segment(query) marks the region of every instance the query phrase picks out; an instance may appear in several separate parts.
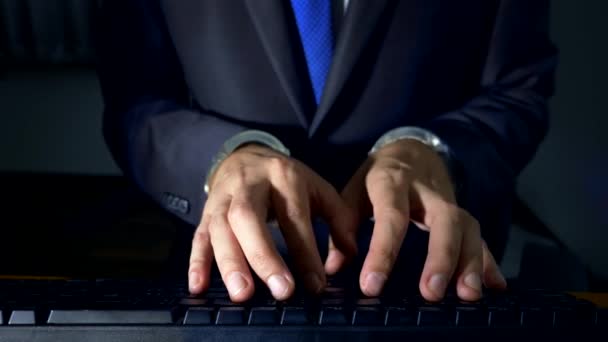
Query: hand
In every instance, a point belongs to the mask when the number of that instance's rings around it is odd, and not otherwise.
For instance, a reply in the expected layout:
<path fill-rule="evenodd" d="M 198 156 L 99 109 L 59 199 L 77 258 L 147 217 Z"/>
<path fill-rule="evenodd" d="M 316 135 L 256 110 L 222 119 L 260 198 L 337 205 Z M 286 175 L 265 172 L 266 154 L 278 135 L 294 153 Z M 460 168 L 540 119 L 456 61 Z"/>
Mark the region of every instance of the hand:
<path fill-rule="evenodd" d="M 210 190 L 200 223 L 194 235 L 189 270 L 189 286 L 192 293 L 200 293 L 208 288 L 211 265 L 214 256 L 231 299 L 236 302 L 248 300 L 254 294 L 254 284 L 249 266 L 269 288 L 276 300 L 284 300 L 293 294 L 295 284 L 294 277 L 279 254 L 266 224 L 269 214 L 275 214 L 290 254 L 294 256 L 294 267 L 309 291 L 319 292 L 325 287 L 326 277 L 312 228 L 311 217 L 318 213 L 328 224 L 338 250 L 346 255 L 355 254 L 356 242 L 351 231 L 355 229 L 355 217 L 332 186 L 301 163 L 260 145 L 251 144 L 237 150 L 221 163 L 210 180 Z"/>
<path fill-rule="evenodd" d="M 361 290 L 368 296 L 377 296 L 381 291 L 398 255 L 410 221 L 430 233 L 427 257 L 419 284 L 420 291 L 424 298 L 430 301 L 441 300 L 451 279 L 455 277 L 458 296 L 464 300 L 477 300 L 481 297 L 482 281 L 487 287 L 504 288 L 506 284 L 493 257 L 481 237 L 478 221 L 456 205 L 454 190 L 446 167 L 441 157 L 432 149 L 417 141 L 409 139 L 398 141 L 385 146 L 379 150 L 366 161 L 355 174 L 344 189 L 342 195 L 346 202 L 359 214 L 358 221 L 373 214 L 375 221 L 370 245 L 359 278 Z M 325 266 L 329 275 L 337 272 L 347 259 L 338 249 L 334 249 L 330 239 L 330 250 Z"/>

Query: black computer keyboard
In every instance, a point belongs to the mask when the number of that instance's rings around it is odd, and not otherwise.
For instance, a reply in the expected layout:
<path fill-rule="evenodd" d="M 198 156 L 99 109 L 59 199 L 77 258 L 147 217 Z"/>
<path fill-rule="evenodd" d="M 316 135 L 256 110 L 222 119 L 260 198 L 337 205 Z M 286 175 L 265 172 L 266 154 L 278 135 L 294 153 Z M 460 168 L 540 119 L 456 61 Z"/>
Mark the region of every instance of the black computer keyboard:
<path fill-rule="evenodd" d="M 502 340 L 539 335 L 552 341 L 596 333 L 605 341 L 608 322 L 606 311 L 589 302 L 564 293 L 535 290 L 510 290 L 503 292 L 487 292 L 479 302 L 462 302 L 453 294 L 448 294 L 443 301 L 436 303 L 426 302 L 419 294 L 392 289 L 376 299 L 363 296 L 352 282 L 346 284 L 336 279 L 331 279 L 325 292 L 316 298 L 301 293 L 284 302 L 274 301 L 260 285 L 255 297 L 245 303 L 231 303 L 224 287 L 217 279 L 203 296 L 193 296 L 188 293 L 186 282 L 170 280 L 0 280 L 0 340 L 56 341 L 109 340 L 211 341 L 218 340 L 269 341 L 312 340 L 319 341 L 389 339 L 414 341 L 445 337 L 454 340 L 468 340 L 480 337 Z"/>

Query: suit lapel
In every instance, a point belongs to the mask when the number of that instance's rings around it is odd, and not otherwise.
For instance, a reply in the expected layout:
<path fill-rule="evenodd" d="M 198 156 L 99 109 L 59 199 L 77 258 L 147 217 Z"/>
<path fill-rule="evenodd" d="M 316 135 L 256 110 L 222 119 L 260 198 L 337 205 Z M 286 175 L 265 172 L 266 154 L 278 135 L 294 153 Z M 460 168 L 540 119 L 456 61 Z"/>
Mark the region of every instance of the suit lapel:
<path fill-rule="evenodd" d="M 389 0 L 351 0 L 341 28 L 340 29 L 336 46 L 334 52 L 333 63 L 326 81 L 324 93 L 309 130 L 309 136 L 312 136 L 318 129 L 320 125 L 330 111 L 336 100 L 343 88 L 355 66 L 357 61 L 376 27 L 377 22 L 381 16 Z"/>
<path fill-rule="evenodd" d="M 300 57 L 301 53 L 298 53 L 296 42 L 292 36 L 288 13 L 289 8 L 285 1 L 272 0 L 246 0 L 247 7 L 259 36 L 272 65 L 301 124 L 308 130 L 310 123 L 311 114 L 314 110 L 314 98 L 312 94 L 312 89 L 308 89 L 307 76 L 302 75 L 307 71 L 301 68 Z"/>

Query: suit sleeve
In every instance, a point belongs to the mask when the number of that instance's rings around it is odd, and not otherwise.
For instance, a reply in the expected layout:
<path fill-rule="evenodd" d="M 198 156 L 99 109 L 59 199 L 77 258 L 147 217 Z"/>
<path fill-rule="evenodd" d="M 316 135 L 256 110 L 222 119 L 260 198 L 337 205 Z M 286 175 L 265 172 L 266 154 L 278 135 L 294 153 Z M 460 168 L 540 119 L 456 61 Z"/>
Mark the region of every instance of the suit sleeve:
<path fill-rule="evenodd" d="M 505 219 L 515 187 L 516 177 L 532 158 L 547 132 L 549 124 L 548 109 L 548 100 L 554 91 L 554 74 L 557 62 L 557 50 L 549 40 L 549 0 L 526 1 L 514 0 L 504 0 L 499 3 L 493 32 L 481 81 L 481 92 L 461 108 L 438 116 L 422 126 L 437 135 L 449 145 L 457 170 L 457 179 L 462 182 L 460 198 L 466 208 L 480 221 L 482 228 L 491 229 L 493 223 Z"/>
<path fill-rule="evenodd" d="M 142 190 L 162 206 L 192 225 L 198 225 L 205 199 L 204 182 L 213 157 L 227 139 L 247 128 L 191 108 L 189 101 L 189 93 L 158 1 L 140 0 L 110 0 L 105 2 L 101 11 L 98 39 L 98 73 L 105 105 L 103 119 L 103 133 L 111 153 L 124 174 Z"/>

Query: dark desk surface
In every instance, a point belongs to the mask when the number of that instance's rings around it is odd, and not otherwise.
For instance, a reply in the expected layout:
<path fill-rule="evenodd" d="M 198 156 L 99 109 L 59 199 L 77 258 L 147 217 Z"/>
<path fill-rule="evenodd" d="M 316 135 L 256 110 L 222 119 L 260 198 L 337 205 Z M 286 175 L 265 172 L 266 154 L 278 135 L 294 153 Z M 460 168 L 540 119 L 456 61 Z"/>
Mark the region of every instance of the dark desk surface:
<path fill-rule="evenodd" d="M 593 303 L 602 308 L 604 308 L 608 309 L 608 292 L 571 292 L 571 294 L 578 298 L 587 300 Z"/>
<path fill-rule="evenodd" d="M 158 207 L 146 197 L 131 187 L 123 177 L 6 173 L 0 173 L 0 188 L 4 192 L 0 198 L 0 259 L 0 274 L 44 275 L 55 274 L 86 277 L 97 276 L 153 276 L 169 270 L 172 256 L 183 258 L 189 247 L 188 241 L 192 230 Z"/>

